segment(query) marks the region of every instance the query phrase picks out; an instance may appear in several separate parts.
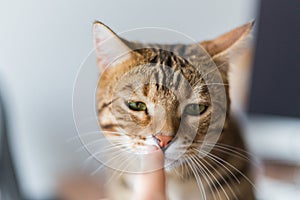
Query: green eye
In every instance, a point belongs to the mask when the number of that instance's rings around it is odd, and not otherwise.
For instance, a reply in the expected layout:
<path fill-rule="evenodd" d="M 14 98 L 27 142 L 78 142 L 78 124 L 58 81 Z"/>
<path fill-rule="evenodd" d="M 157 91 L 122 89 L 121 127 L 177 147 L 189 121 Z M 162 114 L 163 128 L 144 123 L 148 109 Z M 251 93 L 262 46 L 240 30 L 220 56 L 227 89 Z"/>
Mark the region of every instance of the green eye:
<path fill-rule="evenodd" d="M 195 116 L 201 115 L 206 109 L 207 107 L 203 105 L 197 104 L 190 104 L 186 106 L 184 112 L 184 113 Z"/>
<path fill-rule="evenodd" d="M 147 107 L 145 103 L 141 102 L 128 102 L 128 106 L 131 110 L 138 111 L 146 111 Z"/>

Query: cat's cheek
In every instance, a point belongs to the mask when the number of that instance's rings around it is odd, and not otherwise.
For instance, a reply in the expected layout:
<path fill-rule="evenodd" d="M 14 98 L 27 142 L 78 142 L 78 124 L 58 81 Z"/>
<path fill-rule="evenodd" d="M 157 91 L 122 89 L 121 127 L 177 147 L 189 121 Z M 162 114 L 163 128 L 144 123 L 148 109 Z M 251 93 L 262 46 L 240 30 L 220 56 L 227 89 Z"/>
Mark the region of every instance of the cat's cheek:
<path fill-rule="evenodd" d="M 183 145 L 184 140 L 183 138 L 179 138 L 169 146 L 165 152 L 165 156 L 169 159 L 177 159 L 175 158 L 183 154 L 185 150 L 186 149 L 182 148 L 182 143 Z"/>
<path fill-rule="evenodd" d="M 201 123 L 201 119 L 200 116 L 186 116 L 185 119 L 185 124 L 189 125 L 188 126 L 192 128 L 192 127 L 196 127 Z"/>

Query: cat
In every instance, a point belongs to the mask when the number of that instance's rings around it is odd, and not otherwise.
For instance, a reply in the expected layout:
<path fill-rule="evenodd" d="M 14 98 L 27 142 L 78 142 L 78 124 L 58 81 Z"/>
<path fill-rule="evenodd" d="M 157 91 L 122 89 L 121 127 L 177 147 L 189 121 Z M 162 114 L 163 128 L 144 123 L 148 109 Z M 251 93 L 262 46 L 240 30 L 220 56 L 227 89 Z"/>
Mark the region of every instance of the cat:
<path fill-rule="evenodd" d="M 243 50 L 253 27 L 253 22 L 241 26 L 215 39 L 193 44 L 176 44 L 172 45 L 146 44 L 128 41 L 122 38 L 101 22 L 95 21 L 93 30 L 95 50 L 97 54 L 97 63 L 101 72 L 96 97 L 99 125 L 107 139 L 112 141 L 115 145 L 133 152 L 142 150 L 144 146 L 154 144 L 163 149 L 166 161 L 169 165 L 165 168 L 167 176 L 167 193 L 170 200 L 192 199 L 245 200 L 255 200 L 251 179 L 250 160 L 245 147 L 238 124 L 230 112 L 230 105 L 228 71 L 230 70 L 230 59 Z M 110 199 L 131 199 L 132 183 L 133 179 L 129 173 L 122 173 L 111 182 Z M 209 131 L 213 134 L 221 133 L 215 142 L 204 141 Z M 121 166 L 123 162 L 116 160 L 117 165 Z M 203 146 L 208 147 L 205 152 Z M 224 115 L 224 121 L 220 117 Z"/>

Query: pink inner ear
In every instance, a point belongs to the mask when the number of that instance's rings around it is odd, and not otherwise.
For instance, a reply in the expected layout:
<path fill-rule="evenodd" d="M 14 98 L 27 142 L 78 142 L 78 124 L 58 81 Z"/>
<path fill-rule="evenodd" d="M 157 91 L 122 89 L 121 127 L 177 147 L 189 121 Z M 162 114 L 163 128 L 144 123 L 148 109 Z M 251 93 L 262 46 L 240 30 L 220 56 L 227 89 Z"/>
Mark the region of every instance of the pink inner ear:
<path fill-rule="evenodd" d="M 105 68 L 105 66 L 109 63 L 105 62 L 104 55 L 103 58 L 100 54 L 99 56 L 99 52 L 100 48 L 99 50 L 97 49 L 100 44 L 101 46 L 101 42 L 102 40 L 98 38 L 95 38 L 95 48 L 98 56 L 97 58 L 97 62 L 98 66 L 103 66 L 101 67 Z"/>
<path fill-rule="evenodd" d="M 102 69 L 106 68 L 107 66 L 108 65 L 120 63 L 125 61 L 130 58 L 130 48 L 112 31 L 107 27 L 102 24 L 98 23 L 97 22 L 94 26 L 94 43 L 96 51 L 98 58 L 98 66 Z"/>
<path fill-rule="evenodd" d="M 226 51 L 230 49 L 238 43 L 244 38 L 248 35 L 252 28 L 254 24 L 254 22 L 251 22 L 249 23 L 234 29 L 231 31 L 222 35 L 217 38 L 216 39 L 207 41 L 201 42 L 201 44 L 211 56 L 214 56 L 221 53 Z"/>

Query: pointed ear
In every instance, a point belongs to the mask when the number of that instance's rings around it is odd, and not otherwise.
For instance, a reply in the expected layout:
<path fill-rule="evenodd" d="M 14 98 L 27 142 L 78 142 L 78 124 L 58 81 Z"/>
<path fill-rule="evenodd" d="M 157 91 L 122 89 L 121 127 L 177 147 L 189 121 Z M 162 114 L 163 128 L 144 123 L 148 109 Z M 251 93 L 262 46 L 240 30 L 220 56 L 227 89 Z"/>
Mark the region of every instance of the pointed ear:
<path fill-rule="evenodd" d="M 102 71 L 106 68 L 106 67 L 116 65 L 131 59 L 132 55 L 131 54 L 131 49 L 124 43 L 120 37 L 104 24 L 98 21 L 96 21 L 93 28 L 94 44 L 98 59 L 98 65 Z"/>
<path fill-rule="evenodd" d="M 200 43 L 206 51 L 210 54 L 212 58 L 215 58 L 221 56 L 227 56 L 231 57 L 232 55 L 233 54 L 242 48 L 245 47 L 245 43 L 247 43 L 247 39 L 253 27 L 255 21 L 251 21 L 253 22 L 248 23 L 220 36 L 217 38 L 212 40 L 206 41 L 204 41 Z"/>

